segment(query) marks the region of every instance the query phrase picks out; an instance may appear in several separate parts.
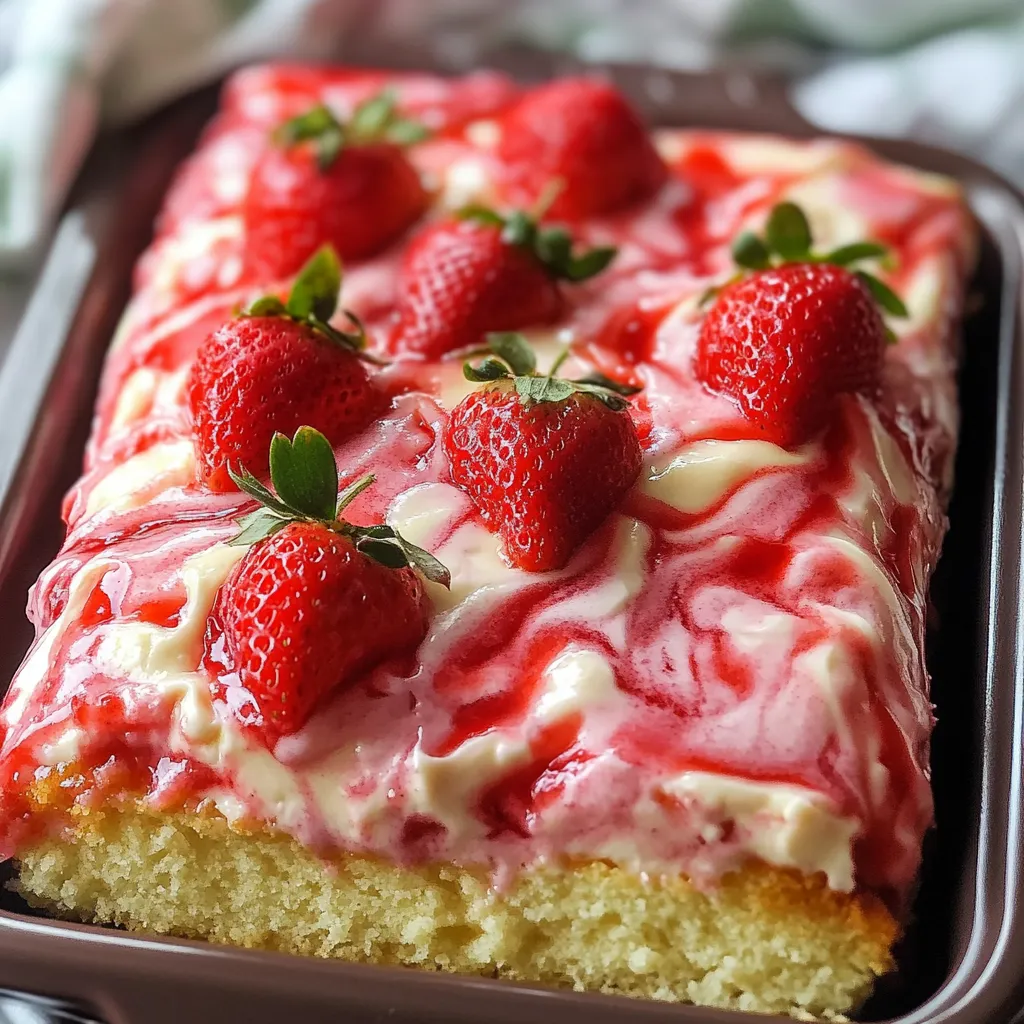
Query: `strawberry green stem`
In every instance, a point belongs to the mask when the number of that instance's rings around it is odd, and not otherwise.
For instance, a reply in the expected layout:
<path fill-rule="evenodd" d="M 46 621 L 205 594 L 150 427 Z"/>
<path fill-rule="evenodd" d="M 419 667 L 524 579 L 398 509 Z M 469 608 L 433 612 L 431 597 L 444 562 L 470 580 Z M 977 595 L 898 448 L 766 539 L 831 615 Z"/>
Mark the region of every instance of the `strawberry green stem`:
<path fill-rule="evenodd" d="M 547 182 L 529 212 L 530 218 L 535 222 L 541 221 L 566 186 L 564 179 L 560 178 L 553 178 Z"/>
<path fill-rule="evenodd" d="M 336 515 L 340 515 L 343 510 L 360 494 L 374 484 L 376 479 L 374 474 L 368 473 L 343 490 L 338 497 L 336 507 Z"/>
<path fill-rule="evenodd" d="M 571 353 L 570 346 L 565 345 L 545 376 L 553 379 L 567 360 Z"/>

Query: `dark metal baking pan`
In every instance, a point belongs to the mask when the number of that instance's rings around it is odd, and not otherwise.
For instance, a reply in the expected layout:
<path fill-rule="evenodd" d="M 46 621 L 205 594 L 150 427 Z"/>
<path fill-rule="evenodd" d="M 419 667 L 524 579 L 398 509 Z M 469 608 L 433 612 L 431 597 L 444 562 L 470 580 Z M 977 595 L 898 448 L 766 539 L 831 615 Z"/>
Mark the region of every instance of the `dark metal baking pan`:
<path fill-rule="evenodd" d="M 939 723 L 932 748 L 937 827 L 928 837 L 921 888 L 899 954 L 901 968 L 857 1015 L 861 1020 L 993 1024 L 1010 1019 L 1020 997 L 1024 936 L 1021 902 L 1024 720 L 1020 654 L 1024 344 L 1022 313 L 1024 199 L 998 176 L 965 158 L 906 142 L 867 140 L 883 156 L 961 179 L 984 232 L 966 328 L 961 383 L 963 427 L 949 537 L 933 589 L 935 616 L 929 651 Z M 765 1019 L 738 1013 L 569 993 L 487 980 L 260 953 L 57 922 L 32 914 L 9 894 L 0 899 L 0 985 L 72 1000 L 115 1024 L 176 1024 L 184 1020 L 279 1021 L 500 1022 L 700 1022 L 728 1024 Z M 60 543 L 59 499 L 78 472 L 102 357 L 128 292 L 131 265 L 142 246 L 173 167 L 190 148 L 213 102 L 207 90 L 151 118 L 108 163 L 130 168 L 121 176 L 93 167 L 60 230 L 38 293 L 0 379 L 0 615 L 0 679 L 10 679 L 31 637 L 23 616 L 25 591 Z M 644 106 L 655 123 L 777 132 L 800 136 L 816 134 L 790 109 L 778 84 L 742 74 L 691 75 L 618 66 L 608 72 Z M 489 62 L 528 79 L 565 69 L 555 58 L 505 54 Z M 106 194 L 96 198 L 88 181 L 106 182 Z M 391 52 L 386 63 L 411 64 Z"/>

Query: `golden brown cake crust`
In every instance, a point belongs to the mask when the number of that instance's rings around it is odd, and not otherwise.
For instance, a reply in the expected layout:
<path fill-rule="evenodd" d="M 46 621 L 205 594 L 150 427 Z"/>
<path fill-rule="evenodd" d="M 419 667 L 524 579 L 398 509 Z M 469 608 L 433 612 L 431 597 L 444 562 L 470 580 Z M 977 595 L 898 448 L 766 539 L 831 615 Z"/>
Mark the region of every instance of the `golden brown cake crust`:
<path fill-rule="evenodd" d="M 293 953 L 501 977 L 589 990 L 766 1012 L 835 1017 L 855 1007 L 867 994 L 875 977 L 893 968 L 890 951 L 898 929 L 889 911 L 871 894 L 847 895 L 830 890 L 823 879 L 756 863 L 723 879 L 718 887 L 702 892 L 684 878 L 643 879 L 613 864 L 596 861 L 524 871 L 506 889 L 495 891 L 485 870 L 444 865 L 400 867 L 359 855 L 338 856 L 329 866 L 287 836 L 234 830 L 221 816 L 158 815 L 140 809 L 79 813 L 71 839 L 46 839 L 21 855 L 18 889 L 31 903 L 62 916 L 159 933 Z"/>

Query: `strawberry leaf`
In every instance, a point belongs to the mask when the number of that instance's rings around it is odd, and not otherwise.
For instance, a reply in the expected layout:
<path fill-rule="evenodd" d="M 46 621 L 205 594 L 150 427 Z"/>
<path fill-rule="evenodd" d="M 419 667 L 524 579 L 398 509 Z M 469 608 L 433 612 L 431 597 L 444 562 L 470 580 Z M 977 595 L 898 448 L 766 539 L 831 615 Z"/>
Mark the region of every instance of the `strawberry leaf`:
<path fill-rule="evenodd" d="M 879 258 L 885 256 L 888 252 L 888 248 L 880 243 L 869 241 L 850 243 L 835 249 L 817 258 L 822 262 L 842 266 L 846 266 L 865 259 Z"/>
<path fill-rule="evenodd" d="M 386 361 L 365 352 L 367 341 L 367 333 L 361 319 L 348 309 L 342 311 L 353 327 L 353 331 L 343 331 L 327 322 L 315 316 L 309 317 L 307 322 L 316 330 L 334 343 L 349 348 L 358 353 L 363 360 L 377 365 L 387 365 Z"/>
<path fill-rule="evenodd" d="M 396 538 L 410 564 L 417 569 L 429 580 L 450 589 L 451 577 L 450 571 L 431 553 L 396 534 Z"/>
<path fill-rule="evenodd" d="M 578 282 L 596 275 L 606 268 L 617 254 L 617 248 L 606 246 L 596 247 L 580 254 L 572 252 L 572 240 L 567 230 L 561 227 L 553 227 L 538 231 L 534 245 L 534 252 L 555 277 L 574 282 Z"/>
<path fill-rule="evenodd" d="M 375 139 L 380 137 L 395 116 L 396 99 L 393 90 L 385 89 L 376 95 L 360 103 L 355 109 L 348 123 L 349 132 L 355 139 Z"/>
<path fill-rule="evenodd" d="M 267 508 L 259 508 L 237 519 L 240 530 L 238 534 L 228 542 L 228 546 L 247 546 L 271 536 L 287 525 L 290 520 L 282 517 Z"/>
<path fill-rule="evenodd" d="M 403 145 L 421 141 L 431 134 L 423 124 L 411 119 L 398 117 L 397 108 L 397 98 L 393 90 L 387 89 L 360 103 L 355 110 L 346 128 L 353 142 L 370 142 L 384 140 Z"/>
<path fill-rule="evenodd" d="M 590 386 L 607 390 L 623 396 L 631 396 L 640 392 L 642 388 L 614 380 L 598 372 L 593 372 L 585 377 L 576 380 L 572 383 L 582 386 Z"/>
<path fill-rule="evenodd" d="M 550 227 L 538 231 L 534 248 L 537 256 L 548 267 L 558 272 L 564 272 L 572 261 L 572 238 L 566 229 L 562 227 Z"/>
<path fill-rule="evenodd" d="M 357 549 L 387 567 L 396 569 L 410 567 L 417 569 L 429 580 L 449 589 L 451 578 L 449 570 L 435 557 L 424 549 L 406 540 L 390 526 L 382 525 L 370 527 L 354 527 L 352 533 Z"/>
<path fill-rule="evenodd" d="M 741 269 L 755 270 L 795 263 L 816 263 L 850 267 L 861 260 L 883 258 L 890 252 L 884 244 L 868 240 L 849 243 L 821 254 L 812 251 L 812 238 L 808 219 L 799 206 L 792 202 L 782 202 L 773 207 L 767 221 L 764 240 L 750 230 L 742 231 L 733 242 L 732 251 L 733 259 Z M 896 293 L 877 277 L 861 270 L 854 271 L 883 311 L 893 316 L 908 316 L 906 306 Z M 698 298 L 698 307 L 703 306 L 729 284 L 743 276 L 742 270 L 724 285 L 713 285 Z"/>
<path fill-rule="evenodd" d="M 280 126 L 274 134 L 275 141 L 282 146 L 290 147 L 304 141 L 313 141 L 318 164 L 321 171 L 326 171 L 335 161 L 345 144 L 345 135 L 344 128 L 329 108 L 321 104 L 291 119 Z"/>
<path fill-rule="evenodd" d="M 294 511 L 278 498 L 260 481 L 255 477 L 242 465 L 237 473 L 229 464 L 227 468 L 229 476 L 239 489 L 273 511 L 285 517 L 293 517 Z"/>
<path fill-rule="evenodd" d="M 342 282 L 342 276 L 340 260 L 332 246 L 324 245 L 313 254 L 300 270 L 291 288 L 286 307 L 288 314 L 299 320 L 314 318 L 324 322 L 329 321 L 335 311 Z"/>
<path fill-rule="evenodd" d="M 899 317 L 907 317 L 909 313 L 905 305 L 898 295 L 879 279 L 873 275 L 863 271 L 855 271 L 857 277 L 864 283 L 883 310 L 891 315 Z"/>
<path fill-rule="evenodd" d="M 409 563 L 408 559 L 400 544 L 393 540 L 379 539 L 364 536 L 356 539 L 356 549 L 388 568 L 399 569 L 407 567 Z"/>
<path fill-rule="evenodd" d="M 601 246 L 579 253 L 574 252 L 572 237 L 564 226 L 555 226 L 542 228 L 538 226 L 538 211 L 515 210 L 504 216 L 485 206 L 469 205 L 459 210 L 456 215 L 459 219 L 472 220 L 485 226 L 500 228 L 503 242 L 530 251 L 545 268 L 553 279 L 576 283 L 594 276 L 606 268 L 617 254 L 617 249 L 609 246 Z M 551 194 L 557 194 L 557 188 Z"/>
<path fill-rule="evenodd" d="M 771 261 L 770 254 L 764 243 L 753 231 L 744 231 L 739 234 L 733 243 L 731 252 L 734 261 L 738 266 L 749 269 L 762 269 L 768 267 Z"/>
<path fill-rule="evenodd" d="M 420 141 L 429 135 L 428 129 L 417 122 L 397 116 L 395 95 L 388 89 L 358 105 L 347 124 L 342 124 L 326 105 L 320 104 L 285 122 L 273 134 L 274 141 L 287 148 L 306 141 L 312 142 L 320 171 L 326 171 L 331 167 L 347 143 L 364 144 L 381 140 L 390 141 L 400 145 Z"/>
<path fill-rule="evenodd" d="M 606 268 L 616 256 L 618 250 L 614 247 L 605 246 L 594 248 L 578 256 L 572 256 L 564 271 L 564 277 L 568 280 L 575 283 L 595 276 Z"/>
<path fill-rule="evenodd" d="M 335 162 L 344 147 L 345 139 L 342 131 L 333 129 L 323 133 L 315 142 L 318 168 L 325 173 Z"/>
<path fill-rule="evenodd" d="M 599 386 L 576 382 L 575 391 L 591 395 L 599 400 L 613 411 L 623 411 L 628 407 L 628 403 L 622 396 L 607 389 Z"/>
<path fill-rule="evenodd" d="M 350 310 L 341 310 L 352 326 L 352 330 L 341 330 L 329 322 L 336 310 L 342 282 L 342 270 L 340 261 L 333 247 L 328 244 L 317 250 L 302 267 L 293 284 L 286 304 L 274 295 L 264 296 L 254 301 L 242 314 L 248 316 L 282 316 L 308 326 L 330 342 L 352 350 L 363 360 L 378 365 L 386 365 L 385 361 L 366 353 L 367 333 L 361 320 Z"/>
<path fill-rule="evenodd" d="M 504 227 L 506 221 L 495 211 L 485 206 L 477 204 L 470 204 L 460 208 L 455 214 L 456 219 L 463 220 L 471 220 L 484 225 L 499 227 Z"/>
<path fill-rule="evenodd" d="M 810 252 L 812 240 L 809 222 L 800 207 L 790 201 L 775 205 L 770 214 L 766 227 L 766 241 L 769 249 L 788 261 L 804 260 Z"/>
<path fill-rule="evenodd" d="M 430 137 L 431 133 L 429 129 L 421 123 L 410 119 L 396 118 L 386 129 L 384 135 L 387 140 L 401 146 L 411 145 L 425 140 Z"/>
<path fill-rule="evenodd" d="M 373 474 L 365 474 L 339 492 L 339 478 L 333 450 L 326 438 L 312 427 L 300 426 L 291 441 L 283 433 L 276 433 L 271 443 L 269 460 L 271 476 L 276 495 L 243 467 L 237 473 L 229 467 L 228 472 L 238 487 L 261 503 L 261 507 L 240 516 L 237 521 L 239 532 L 228 544 L 250 545 L 269 537 L 293 521 L 318 522 L 326 529 L 350 538 L 358 550 L 389 568 L 414 567 L 430 580 L 448 587 L 451 575 L 446 567 L 427 551 L 407 541 L 388 525 L 356 526 L 341 518 L 342 511 L 360 494 L 375 482 Z"/>
<path fill-rule="evenodd" d="M 487 341 L 489 350 L 508 365 L 514 375 L 528 375 L 536 372 L 536 359 L 533 350 L 522 334 L 515 332 L 492 332 L 487 335 Z"/>
<path fill-rule="evenodd" d="M 326 131 L 342 127 L 331 110 L 325 105 L 319 104 L 283 123 L 275 132 L 276 140 L 283 145 L 293 145 L 299 142 L 317 138 Z"/>
<path fill-rule="evenodd" d="M 286 307 L 277 296 L 267 295 L 256 300 L 244 311 L 244 315 L 253 317 L 276 316 L 287 316 L 288 312 Z"/>
<path fill-rule="evenodd" d="M 514 378 L 514 385 L 517 393 L 524 404 L 529 403 L 556 402 L 564 400 L 574 393 L 576 389 L 570 381 L 551 377 L 544 377 L 523 376 Z"/>
<path fill-rule="evenodd" d="M 303 516 L 317 520 L 330 521 L 335 518 L 338 493 L 338 471 L 332 447 L 323 434 L 308 426 L 301 426 L 290 441 L 285 434 L 275 433 L 270 446 L 270 472 L 273 485 L 280 500 Z"/>
<path fill-rule="evenodd" d="M 494 354 L 476 365 L 466 362 L 463 367 L 464 377 L 475 382 L 490 382 L 511 378 L 516 392 L 523 404 L 563 401 L 575 393 L 588 393 L 594 395 L 611 408 L 618 410 L 626 408 L 625 396 L 636 394 L 640 388 L 618 382 L 596 372 L 578 380 L 569 380 L 556 376 L 570 354 L 570 346 L 565 346 L 545 375 L 537 371 L 535 354 L 525 337 L 517 332 L 492 332 L 487 335 L 487 350 Z"/>
<path fill-rule="evenodd" d="M 576 283 L 594 276 L 604 270 L 616 256 L 617 248 L 608 246 L 599 246 L 578 254 L 573 251 L 572 237 L 564 227 L 556 226 L 536 231 L 532 246 L 535 254 L 555 279 L 561 279 Z"/>
<path fill-rule="evenodd" d="M 467 361 L 463 365 L 463 374 L 466 379 L 475 383 L 490 382 L 512 376 L 508 369 L 503 363 L 493 359 L 486 359 L 475 365 Z"/>
<path fill-rule="evenodd" d="M 362 536 L 379 539 L 391 539 L 398 536 L 394 528 L 385 523 L 363 527 L 355 527 L 354 530 Z"/>
<path fill-rule="evenodd" d="M 508 244 L 529 248 L 533 247 L 537 231 L 536 224 L 525 211 L 517 210 L 507 215 L 505 219 L 501 237 Z"/>

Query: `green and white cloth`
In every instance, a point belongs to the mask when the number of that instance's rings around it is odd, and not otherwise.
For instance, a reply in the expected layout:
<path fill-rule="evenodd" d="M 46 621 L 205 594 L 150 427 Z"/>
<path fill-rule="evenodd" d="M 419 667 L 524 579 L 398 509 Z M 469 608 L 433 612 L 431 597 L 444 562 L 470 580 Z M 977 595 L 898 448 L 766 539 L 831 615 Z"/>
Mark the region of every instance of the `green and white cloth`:
<path fill-rule="evenodd" d="M 37 253 L 100 124 L 139 118 L 156 105 L 247 61 L 277 57 L 314 58 L 329 55 L 339 43 L 390 37 L 429 44 L 472 65 L 477 50 L 503 40 L 523 41 L 571 51 L 594 60 L 638 59 L 691 69 L 738 61 L 788 70 L 795 75 L 794 101 L 806 116 L 828 129 L 911 136 L 968 150 L 1024 182 L 1024 5 L 1018 0 L 680 0 L 133 0 L 0 0 L 0 261 L 13 266 Z"/>

